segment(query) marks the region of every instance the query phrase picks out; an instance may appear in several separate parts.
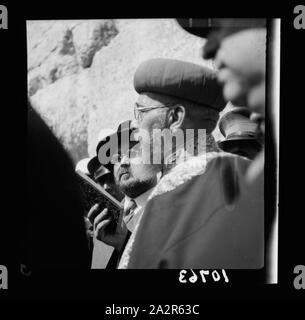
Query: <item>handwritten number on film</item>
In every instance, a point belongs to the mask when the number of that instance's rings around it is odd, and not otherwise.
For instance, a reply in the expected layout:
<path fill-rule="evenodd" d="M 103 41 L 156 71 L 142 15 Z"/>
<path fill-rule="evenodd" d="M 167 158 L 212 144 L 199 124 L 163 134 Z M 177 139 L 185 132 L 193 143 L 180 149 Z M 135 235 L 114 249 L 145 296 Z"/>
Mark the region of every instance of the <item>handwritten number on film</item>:
<path fill-rule="evenodd" d="M 179 282 L 182 283 L 194 283 L 198 281 L 198 278 L 202 283 L 206 283 L 210 281 L 217 282 L 221 280 L 222 280 L 227 283 L 229 280 L 226 273 L 223 269 L 221 271 L 213 270 L 214 271 L 208 270 L 203 270 L 197 271 L 197 275 L 191 268 L 189 271 L 185 270 L 181 270 L 179 274 Z"/>

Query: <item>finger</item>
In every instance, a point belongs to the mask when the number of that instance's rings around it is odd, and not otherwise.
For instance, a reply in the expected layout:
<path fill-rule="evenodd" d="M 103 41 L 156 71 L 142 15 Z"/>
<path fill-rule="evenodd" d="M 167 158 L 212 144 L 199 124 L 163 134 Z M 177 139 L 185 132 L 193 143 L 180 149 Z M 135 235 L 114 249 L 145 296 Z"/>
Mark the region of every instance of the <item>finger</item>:
<path fill-rule="evenodd" d="M 107 225 L 111 222 L 111 219 L 106 219 L 108 220 L 104 220 L 97 225 L 95 231 L 96 238 L 97 236 L 102 237 L 103 234 L 102 234 Z"/>
<path fill-rule="evenodd" d="M 106 207 L 101 213 L 96 216 L 93 223 L 94 229 L 95 229 L 98 223 L 99 223 L 107 217 L 108 213 L 108 209 Z"/>
<path fill-rule="evenodd" d="M 117 226 L 121 226 L 123 220 L 124 214 L 124 212 L 125 211 L 121 210 L 120 211 L 118 218 Z"/>
<path fill-rule="evenodd" d="M 96 205 L 92 206 L 87 215 L 87 217 L 91 224 L 93 224 L 94 219 L 96 215 L 98 212 L 98 210 L 99 204 L 94 204 Z"/>

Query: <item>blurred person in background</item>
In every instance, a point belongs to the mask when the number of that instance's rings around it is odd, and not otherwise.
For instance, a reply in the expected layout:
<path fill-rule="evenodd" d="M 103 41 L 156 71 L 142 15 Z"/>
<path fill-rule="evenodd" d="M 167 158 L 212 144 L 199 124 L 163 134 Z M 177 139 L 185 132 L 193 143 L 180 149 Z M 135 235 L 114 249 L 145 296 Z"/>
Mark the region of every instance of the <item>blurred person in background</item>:
<path fill-rule="evenodd" d="M 245 173 L 246 192 L 243 196 L 245 204 L 253 198 L 264 198 L 264 186 L 271 196 L 276 193 L 276 185 L 272 179 L 275 175 L 275 164 L 274 133 L 272 129 L 274 124 L 273 108 L 271 104 L 267 110 L 265 101 L 266 81 L 267 19 L 210 19 L 176 19 L 182 28 L 195 35 L 207 39 L 202 51 L 202 58 L 207 59 L 213 59 L 215 66 L 218 70 L 218 79 L 223 85 L 225 98 L 235 105 L 248 107 L 251 112 L 250 119 L 259 123 L 259 128 L 262 133 L 263 146 Z M 270 201 L 265 205 L 268 213 L 265 217 L 265 241 L 267 248 L 265 255 L 266 268 L 260 280 L 270 281 L 272 264 L 270 260 L 270 249 L 273 245 L 271 241 L 272 227 L 274 222 L 275 202 Z M 270 174 L 268 181 L 264 181 L 265 153 L 265 139 L 267 139 Z M 274 29 L 269 29 L 269 37 L 274 36 Z M 266 116 L 268 120 L 268 125 L 265 129 L 265 120 Z M 264 206 L 255 210 L 262 210 L 263 217 Z M 274 46 L 269 48 L 274 54 Z M 254 210 L 248 206 L 244 210 Z"/>
<path fill-rule="evenodd" d="M 27 273 L 44 268 L 90 268 L 89 251 L 87 245 L 81 197 L 74 171 L 73 163 L 58 140 L 28 101 L 27 163 L 27 209 L 22 218 L 23 226 L 21 234 L 21 261 L 22 271 Z"/>

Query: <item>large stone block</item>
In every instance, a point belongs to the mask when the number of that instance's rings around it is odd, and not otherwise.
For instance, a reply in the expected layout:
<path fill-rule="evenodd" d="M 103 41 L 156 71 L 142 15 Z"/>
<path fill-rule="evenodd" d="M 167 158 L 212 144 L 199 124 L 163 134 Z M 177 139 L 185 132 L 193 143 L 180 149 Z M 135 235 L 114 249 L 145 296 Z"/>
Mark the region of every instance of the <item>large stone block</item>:
<path fill-rule="evenodd" d="M 34 108 L 38 111 L 57 137 L 61 141 L 65 148 L 70 154 L 75 163 L 82 158 L 87 157 L 87 145 L 88 137 L 87 130 L 89 122 L 89 114 L 92 107 L 92 103 L 88 89 L 88 78 L 87 71 L 83 71 L 82 73 L 65 77 L 46 87 L 38 91 L 31 99 Z"/>

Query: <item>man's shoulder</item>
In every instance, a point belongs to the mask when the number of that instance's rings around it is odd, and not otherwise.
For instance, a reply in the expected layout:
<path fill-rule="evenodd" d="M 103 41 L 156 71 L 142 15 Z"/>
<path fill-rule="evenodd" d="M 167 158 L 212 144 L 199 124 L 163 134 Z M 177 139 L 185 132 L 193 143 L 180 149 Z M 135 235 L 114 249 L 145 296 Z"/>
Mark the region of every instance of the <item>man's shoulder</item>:
<path fill-rule="evenodd" d="M 236 204 L 240 202 L 240 198 L 243 197 L 256 199 L 263 191 L 263 186 L 254 190 L 248 186 L 245 177 L 246 171 L 249 165 L 250 161 L 241 157 L 224 153 L 212 157 L 208 160 L 206 168 L 204 172 L 194 176 L 180 184 L 178 184 L 180 177 L 176 176 L 172 177 L 171 183 L 166 183 L 170 190 L 157 194 L 148 201 L 146 211 L 150 211 L 151 219 L 156 215 L 157 216 L 162 212 L 163 220 L 170 220 L 173 216 L 177 221 L 180 219 L 184 220 L 185 216 L 194 217 L 203 221 L 209 218 L 211 214 L 221 208 L 225 211 L 228 205 Z"/>
<path fill-rule="evenodd" d="M 203 174 L 198 170 L 198 174 L 180 184 L 176 183 L 175 187 L 171 190 L 155 196 L 147 204 L 142 223 L 138 236 L 137 246 L 141 248 L 141 267 L 154 266 L 161 261 L 167 261 L 168 267 L 201 266 L 207 264 L 223 263 L 229 265 L 240 249 L 243 253 L 253 250 L 261 258 L 261 226 L 263 214 L 263 206 L 256 201 L 262 201 L 252 189 L 245 193 L 246 186 L 243 172 L 251 162 L 245 158 L 225 153 L 210 156 Z M 145 263 L 142 259 L 143 250 L 150 253 L 149 257 L 145 257 Z M 255 256 L 248 261 L 239 263 L 253 263 L 250 261 L 262 261 Z M 252 238 L 247 238 L 251 228 Z M 178 182 L 180 177 L 173 176 Z M 221 261 L 216 260 L 220 257 L 223 257 Z M 263 193 L 263 187 L 258 190 Z M 207 251 L 203 252 L 203 243 L 204 247 Z M 223 242 L 218 239 L 225 239 Z"/>
<path fill-rule="evenodd" d="M 249 159 L 235 154 L 224 152 L 218 152 L 216 153 L 208 153 L 207 156 L 207 160 L 208 168 L 212 167 L 213 165 L 218 166 L 226 164 L 229 164 L 234 165 L 235 169 L 244 171 L 247 170 L 247 169 L 251 162 Z"/>
<path fill-rule="evenodd" d="M 195 188 L 197 184 L 204 184 L 206 180 L 210 185 L 211 182 L 216 180 L 223 181 L 225 175 L 233 175 L 243 177 L 245 174 L 251 162 L 247 159 L 233 154 L 222 152 L 212 152 L 202 156 L 194 157 L 172 169 L 167 175 L 163 177 L 151 195 L 150 199 L 162 195 L 166 198 L 173 196 L 182 189 L 186 189 Z"/>

